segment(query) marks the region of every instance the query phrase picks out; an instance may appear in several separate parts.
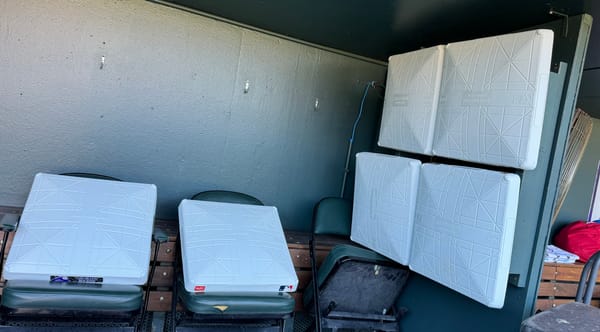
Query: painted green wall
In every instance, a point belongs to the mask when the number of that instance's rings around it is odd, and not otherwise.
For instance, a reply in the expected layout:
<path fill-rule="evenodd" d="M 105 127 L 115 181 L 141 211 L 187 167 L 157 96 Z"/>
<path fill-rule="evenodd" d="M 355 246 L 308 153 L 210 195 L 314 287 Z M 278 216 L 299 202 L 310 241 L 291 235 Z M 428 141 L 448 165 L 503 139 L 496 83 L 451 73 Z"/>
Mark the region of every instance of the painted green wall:
<path fill-rule="evenodd" d="M 126 181 L 152 183 L 158 186 L 157 214 L 161 218 L 176 219 L 179 201 L 200 191 L 218 189 L 246 192 L 277 208 L 285 229 L 309 231 L 313 205 L 323 197 L 339 195 L 351 129 L 358 110 L 366 82 L 385 80 L 385 65 L 299 43 L 142 0 L 81 2 L 64 0 L 32 2 L 15 0 L 1 0 L 0 8 L 0 153 L 3 157 L 0 167 L 0 205 L 23 207 L 35 173 L 89 172 L 110 175 Z M 381 100 L 372 89 L 365 103 L 364 115 L 357 133 L 354 152 L 372 149 Z"/>

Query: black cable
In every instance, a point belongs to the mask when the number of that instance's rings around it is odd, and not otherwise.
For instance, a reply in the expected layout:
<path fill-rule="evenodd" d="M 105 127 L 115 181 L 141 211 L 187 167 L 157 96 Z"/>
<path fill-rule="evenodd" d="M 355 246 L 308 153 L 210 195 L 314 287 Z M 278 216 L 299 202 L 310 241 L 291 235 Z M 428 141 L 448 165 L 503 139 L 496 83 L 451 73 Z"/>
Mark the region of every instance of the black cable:
<path fill-rule="evenodd" d="M 309 243 L 309 247 L 311 262 L 311 268 L 313 280 L 313 294 L 314 302 L 315 318 L 315 322 L 316 332 L 321 332 L 321 313 L 319 307 L 319 298 L 317 272 L 316 263 L 316 259 L 314 251 L 314 230 Z"/>
<path fill-rule="evenodd" d="M 177 316 L 177 312 L 178 294 L 177 295 L 178 288 L 178 279 L 180 272 L 180 267 L 182 270 L 182 256 L 180 251 L 180 255 L 175 255 L 174 268 L 172 287 L 171 317 L 169 318 L 171 319 L 169 329 L 170 332 L 176 332 Z M 181 249 L 181 242 L 180 236 L 177 236 L 175 247 Z"/>
<path fill-rule="evenodd" d="M 160 245 L 160 241 L 156 240 L 155 242 L 154 255 L 154 259 L 151 267 L 149 280 L 146 287 L 144 299 L 144 303 L 140 315 L 141 315 L 140 324 L 136 328 L 137 331 L 141 331 L 140 330 L 144 324 L 145 320 L 145 316 L 147 312 L 147 308 L 149 303 L 150 289 L 152 281 L 153 280 L 157 262 L 158 258 L 158 254 Z"/>

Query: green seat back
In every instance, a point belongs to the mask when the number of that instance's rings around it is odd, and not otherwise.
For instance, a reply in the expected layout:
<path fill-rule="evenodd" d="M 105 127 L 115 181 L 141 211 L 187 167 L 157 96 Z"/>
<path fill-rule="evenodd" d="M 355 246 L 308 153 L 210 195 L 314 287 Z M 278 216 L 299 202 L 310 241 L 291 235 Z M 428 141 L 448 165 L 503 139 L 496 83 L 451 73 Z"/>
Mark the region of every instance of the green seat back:
<path fill-rule="evenodd" d="M 70 173 L 63 173 L 59 175 L 68 176 L 79 177 L 86 178 L 97 179 L 115 181 L 122 181 L 122 180 L 109 176 L 99 174 L 89 173 L 74 172 Z"/>
<path fill-rule="evenodd" d="M 345 199 L 337 197 L 328 197 L 319 201 L 315 207 L 313 217 L 313 234 L 334 235 L 349 237 L 351 232 L 352 208 L 351 202 Z"/>
<path fill-rule="evenodd" d="M 264 205 L 260 200 L 252 196 L 242 193 L 232 191 L 216 190 L 212 190 L 210 191 L 204 191 L 196 194 L 190 199 L 194 200 L 211 201 L 215 202 L 232 203 L 254 205 Z"/>

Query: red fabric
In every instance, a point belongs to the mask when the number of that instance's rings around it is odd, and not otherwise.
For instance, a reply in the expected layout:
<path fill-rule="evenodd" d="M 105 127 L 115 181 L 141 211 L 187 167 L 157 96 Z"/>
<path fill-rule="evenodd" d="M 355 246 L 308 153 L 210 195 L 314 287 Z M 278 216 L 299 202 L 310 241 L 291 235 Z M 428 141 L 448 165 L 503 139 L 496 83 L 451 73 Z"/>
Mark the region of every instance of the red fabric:
<path fill-rule="evenodd" d="M 554 238 L 554 244 L 563 249 L 578 255 L 581 261 L 586 263 L 593 254 L 600 250 L 600 223 L 593 222 L 587 223 L 583 221 L 576 221 L 562 228 Z"/>

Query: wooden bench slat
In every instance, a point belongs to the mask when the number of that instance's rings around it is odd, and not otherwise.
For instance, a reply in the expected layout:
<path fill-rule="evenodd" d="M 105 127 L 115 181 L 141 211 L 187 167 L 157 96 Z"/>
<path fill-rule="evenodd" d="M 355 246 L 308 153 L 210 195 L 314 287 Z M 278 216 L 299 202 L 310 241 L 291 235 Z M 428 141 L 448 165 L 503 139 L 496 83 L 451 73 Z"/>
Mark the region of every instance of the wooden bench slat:
<path fill-rule="evenodd" d="M 552 299 L 538 299 L 536 302 L 536 306 L 535 310 L 537 311 L 539 310 L 543 311 L 548 310 L 553 308 L 554 300 Z"/>
<path fill-rule="evenodd" d="M 171 291 L 150 291 L 149 297 L 149 301 L 147 311 L 158 311 L 163 312 L 171 310 L 171 305 L 172 295 Z"/>
<path fill-rule="evenodd" d="M 541 280 L 555 280 L 556 276 L 556 266 L 552 265 L 544 264 L 542 271 L 542 275 Z"/>
<path fill-rule="evenodd" d="M 555 287 L 556 287 L 554 282 L 550 282 L 545 281 L 541 282 L 538 291 L 538 297 L 548 297 L 555 296 Z"/>
<path fill-rule="evenodd" d="M 171 287 L 173 280 L 174 266 L 156 266 L 155 272 L 151 279 L 151 285 L 155 287 Z"/>
<path fill-rule="evenodd" d="M 569 303 L 575 301 L 572 299 L 554 299 L 554 306 L 560 306 L 558 305 Z M 600 300 L 592 300 L 590 303 L 591 306 L 598 307 L 600 306 Z"/>
<path fill-rule="evenodd" d="M 578 262 L 573 264 L 548 263 L 544 264 L 542 275 L 542 280 L 548 280 L 567 281 L 578 282 L 580 278 L 581 272 L 584 264 Z M 596 282 L 600 282 L 600 274 L 599 274 Z"/>
<path fill-rule="evenodd" d="M 310 269 L 311 267 L 310 253 L 308 249 L 302 249 L 292 248 L 289 249 L 292 261 L 295 268 L 306 269 Z M 317 263 L 317 267 L 320 265 L 327 255 L 328 255 L 329 251 L 325 250 L 315 250 L 316 259 Z"/>
<path fill-rule="evenodd" d="M 157 261 L 162 262 L 175 262 L 176 252 L 175 246 L 176 242 L 164 242 L 166 243 L 161 243 L 160 246 L 158 254 L 156 258 Z M 154 253 L 154 243 L 152 243 L 152 247 L 151 248 L 152 252 L 152 256 Z"/>

